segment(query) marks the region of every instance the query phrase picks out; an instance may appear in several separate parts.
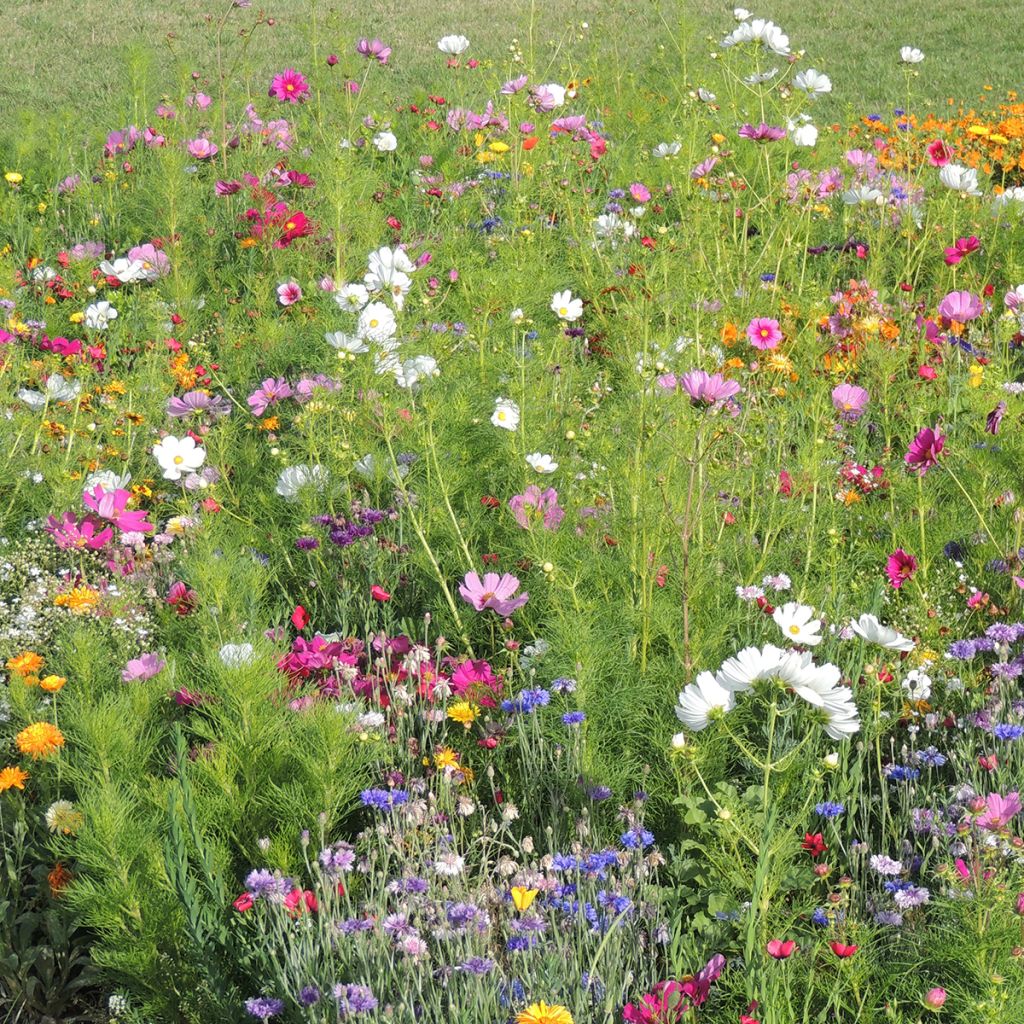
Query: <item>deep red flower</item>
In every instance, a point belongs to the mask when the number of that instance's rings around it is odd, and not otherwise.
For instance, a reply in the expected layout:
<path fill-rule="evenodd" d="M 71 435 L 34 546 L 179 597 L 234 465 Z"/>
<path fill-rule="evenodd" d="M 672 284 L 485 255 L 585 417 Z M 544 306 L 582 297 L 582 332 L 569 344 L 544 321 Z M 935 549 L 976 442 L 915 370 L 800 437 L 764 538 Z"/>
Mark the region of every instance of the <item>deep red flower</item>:
<path fill-rule="evenodd" d="M 807 832 L 801 844 L 802 849 L 809 853 L 813 857 L 818 857 L 828 850 L 828 846 L 825 843 L 821 832 L 814 834 Z"/>
<path fill-rule="evenodd" d="M 842 958 L 848 958 L 853 956 L 859 948 L 855 945 L 846 945 L 834 940 L 829 942 L 830 947 L 837 957 Z"/>
<path fill-rule="evenodd" d="M 245 913 L 253 907 L 254 901 L 251 893 L 244 892 L 233 901 L 233 906 L 239 913 Z"/>

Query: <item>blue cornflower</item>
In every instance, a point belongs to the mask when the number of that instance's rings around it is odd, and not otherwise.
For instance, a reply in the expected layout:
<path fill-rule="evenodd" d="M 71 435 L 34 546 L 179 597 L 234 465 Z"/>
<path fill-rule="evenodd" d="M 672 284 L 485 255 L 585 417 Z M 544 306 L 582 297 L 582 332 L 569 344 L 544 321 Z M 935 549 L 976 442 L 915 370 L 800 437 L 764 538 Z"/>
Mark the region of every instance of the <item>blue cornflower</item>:
<path fill-rule="evenodd" d="M 968 660 L 974 657 L 977 650 L 975 641 L 968 639 L 961 639 L 952 643 L 948 649 L 949 656 L 957 660 Z"/>
<path fill-rule="evenodd" d="M 814 912 L 811 918 L 812 922 L 820 926 L 827 926 L 829 923 L 829 918 L 826 909 L 819 907 Z"/>
<path fill-rule="evenodd" d="M 516 935 L 511 937 L 507 940 L 506 947 L 510 952 L 524 952 L 529 950 L 536 940 L 535 936 L 526 934 L 521 935 Z"/>
<path fill-rule="evenodd" d="M 933 746 L 929 746 L 915 754 L 915 758 L 919 764 L 929 767 L 940 767 L 947 763 L 947 758 Z"/>
<path fill-rule="evenodd" d="M 919 778 L 920 772 L 918 769 L 894 764 L 885 767 L 884 772 L 885 776 L 892 782 L 899 782 L 912 781 Z"/>
<path fill-rule="evenodd" d="M 562 717 L 563 724 L 570 726 L 574 726 L 580 724 L 585 721 L 586 717 L 585 713 L 581 711 L 566 712 Z"/>
<path fill-rule="evenodd" d="M 654 840 L 653 833 L 638 827 L 624 833 L 620 838 L 622 845 L 628 849 L 642 849 L 653 844 Z"/>
<path fill-rule="evenodd" d="M 567 694 L 574 692 L 577 686 L 576 680 L 566 677 L 557 677 L 550 685 L 551 690 L 556 693 Z"/>
<path fill-rule="evenodd" d="M 400 789 L 387 790 L 372 788 L 360 792 L 360 798 L 364 806 L 373 808 L 382 811 L 386 811 L 406 803 L 409 797 L 408 792 Z"/>
<path fill-rule="evenodd" d="M 552 859 L 552 869 L 556 871 L 576 871 L 579 867 L 579 860 L 575 855 L 568 854 L 555 853 Z"/>
<path fill-rule="evenodd" d="M 992 735 L 997 739 L 1003 741 L 1014 741 L 1020 738 L 1024 733 L 1024 726 L 1020 725 L 1005 723 L 995 724 L 992 730 Z"/>
<path fill-rule="evenodd" d="M 842 803 L 834 802 L 824 802 L 816 805 L 815 810 L 818 815 L 827 819 L 834 819 L 844 813 L 845 807 Z"/>
<path fill-rule="evenodd" d="M 336 984 L 333 990 L 342 1018 L 349 1014 L 370 1013 L 378 1007 L 378 1001 L 368 986 L 353 984 L 346 985 Z"/>

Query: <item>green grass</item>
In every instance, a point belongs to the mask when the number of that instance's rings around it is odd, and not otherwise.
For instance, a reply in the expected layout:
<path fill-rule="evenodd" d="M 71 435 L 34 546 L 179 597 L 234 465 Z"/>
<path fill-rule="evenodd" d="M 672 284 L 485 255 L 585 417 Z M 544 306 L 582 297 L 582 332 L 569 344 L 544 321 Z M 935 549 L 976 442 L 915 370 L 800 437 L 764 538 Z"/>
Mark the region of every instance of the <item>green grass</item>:
<path fill-rule="evenodd" d="M 658 0 L 648 3 L 604 3 L 599 0 L 569 0 L 559 3 L 518 0 L 440 0 L 403 5 L 400 15 L 393 3 L 375 0 L 360 4 L 291 0 L 271 0 L 264 8 L 273 25 L 262 25 L 252 37 L 244 74 L 259 95 L 270 72 L 293 63 L 311 72 L 308 43 L 314 39 L 321 55 L 348 53 L 358 37 L 378 35 L 393 46 L 393 74 L 410 83 L 422 82 L 441 59 L 434 45 L 439 35 L 457 30 L 472 38 L 471 55 L 500 71 L 508 61 L 508 46 L 518 38 L 529 66 L 531 39 L 536 69 L 560 73 L 565 46 L 594 59 L 579 72 L 593 77 L 656 64 L 658 74 L 675 77 L 685 72 L 679 53 L 707 62 L 708 42 L 720 40 L 732 25 L 731 5 L 701 0 Z M 83 132 L 130 118 L 142 122 L 152 117 L 152 105 L 163 91 L 176 95 L 194 72 L 210 81 L 217 75 L 216 24 L 227 4 L 197 0 L 168 4 L 147 0 L 125 5 L 106 0 L 5 0 L 0 38 L 0 109 L 13 115 L 7 128 L 30 125 L 40 114 L 57 115 Z M 755 14 L 772 18 L 788 32 L 794 50 L 806 50 L 808 63 L 833 76 L 835 110 L 863 112 L 901 105 L 906 87 L 896 58 L 900 45 L 913 44 L 927 53 L 915 91 L 942 109 L 950 97 L 973 104 L 989 84 L 995 96 L 1024 85 L 1017 37 L 999 26 L 1011 26 L 1020 7 L 1012 0 L 986 0 L 983 12 L 954 0 L 897 0 L 884 6 L 865 0 L 808 3 L 782 0 L 751 7 Z M 242 49 L 238 29 L 257 20 L 259 3 L 234 13 L 222 41 L 229 68 Z"/>

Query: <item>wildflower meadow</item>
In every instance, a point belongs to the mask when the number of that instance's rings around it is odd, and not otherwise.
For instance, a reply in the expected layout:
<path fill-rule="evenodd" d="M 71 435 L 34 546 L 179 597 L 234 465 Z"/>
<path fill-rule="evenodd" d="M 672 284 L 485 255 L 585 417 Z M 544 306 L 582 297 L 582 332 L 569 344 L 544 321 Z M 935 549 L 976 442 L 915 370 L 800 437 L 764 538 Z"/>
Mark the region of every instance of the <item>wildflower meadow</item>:
<path fill-rule="evenodd" d="M 545 48 L 525 7 L 515 37 L 497 38 L 480 22 L 417 38 L 392 15 L 320 25 L 281 60 L 269 11 L 227 0 L 189 38 L 167 37 L 179 74 L 132 89 L 58 131 L 44 115 L 0 128 L 0 1020 L 7 1024 L 341 1024 L 874 1024 L 1024 1022 L 1024 104 L 1008 88 L 939 102 L 931 70 L 967 58 L 950 39 L 873 31 L 882 107 L 838 95 L 829 60 L 761 11 L 716 10 L 696 48 L 649 47 L 627 66 L 586 42 L 587 22 Z"/>

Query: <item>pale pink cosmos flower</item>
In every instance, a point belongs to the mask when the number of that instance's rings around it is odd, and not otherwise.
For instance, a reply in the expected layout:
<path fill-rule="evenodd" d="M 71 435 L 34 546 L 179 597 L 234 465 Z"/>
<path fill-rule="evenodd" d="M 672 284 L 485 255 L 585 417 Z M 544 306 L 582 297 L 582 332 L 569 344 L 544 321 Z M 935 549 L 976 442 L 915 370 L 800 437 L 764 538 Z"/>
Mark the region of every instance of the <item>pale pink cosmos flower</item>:
<path fill-rule="evenodd" d="M 216 156 L 219 151 L 219 147 L 215 144 L 204 138 L 197 138 L 187 142 L 187 151 L 194 159 L 201 160 L 211 159 Z"/>
<path fill-rule="evenodd" d="M 1006 826 L 1022 810 L 1022 805 L 1018 791 L 1008 793 L 1005 797 L 996 793 L 988 795 L 985 800 L 986 807 L 984 812 L 978 820 L 978 825 L 987 830 L 996 831 Z"/>
<path fill-rule="evenodd" d="M 166 663 L 155 653 L 143 653 L 137 658 L 129 660 L 122 671 L 121 675 L 123 682 L 144 681 L 154 677 L 165 667 Z"/>
<path fill-rule="evenodd" d="M 728 400 L 740 392 L 741 388 L 737 382 L 725 379 L 720 373 L 711 374 L 699 369 L 682 374 L 677 383 L 690 398 L 694 405 L 714 405 Z M 666 375 L 666 378 L 659 378 L 659 385 L 670 376 L 674 379 L 674 375 Z"/>
<path fill-rule="evenodd" d="M 869 394 L 864 388 L 848 383 L 842 383 L 833 389 L 832 394 L 833 405 L 842 418 L 850 422 L 855 422 L 860 419 L 869 400 Z"/>
<path fill-rule="evenodd" d="M 268 378 L 263 381 L 261 387 L 248 397 L 247 402 L 254 415 L 262 416 L 268 407 L 280 401 L 293 395 L 293 390 L 286 378 Z"/>
<path fill-rule="evenodd" d="M 482 580 L 476 572 L 468 572 L 459 588 L 459 592 L 463 599 L 478 611 L 489 609 L 494 610 L 499 616 L 508 616 L 527 602 L 529 595 L 525 592 L 520 595 L 514 594 L 520 585 L 519 578 L 507 573 L 500 576 L 495 573 L 486 573 Z"/>
<path fill-rule="evenodd" d="M 534 521 L 541 521 L 545 529 L 552 530 L 557 529 L 564 516 L 564 510 L 558 504 L 558 493 L 553 487 L 542 491 L 537 485 L 529 485 L 523 494 L 513 496 L 508 503 L 517 523 L 524 529 L 529 529 Z"/>
<path fill-rule="evenodd" d="M 947 294 L 938 305 L 938 313 L 949 321 L 955 321 L 961 323 L 966 323 L 980 316 L 983 310 L 981 300 L 970 291 L 955 291 Z"/>

